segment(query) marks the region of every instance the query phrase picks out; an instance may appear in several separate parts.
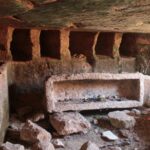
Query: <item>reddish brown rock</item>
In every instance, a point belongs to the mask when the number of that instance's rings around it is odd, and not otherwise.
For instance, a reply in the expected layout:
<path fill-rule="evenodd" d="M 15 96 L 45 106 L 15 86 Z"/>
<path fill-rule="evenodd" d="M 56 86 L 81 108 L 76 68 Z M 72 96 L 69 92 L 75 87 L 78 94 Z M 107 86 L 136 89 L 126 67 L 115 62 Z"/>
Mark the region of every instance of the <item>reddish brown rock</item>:
<path fill-rule="evenodd" d="M 20 136 L 22 140 L 32 143 L 35 143 L 41 141 L 39 142 L 45 141 L 50 142 L 51 138 L 51 134 L 41 127 L 29 120 L 28 120 L 23 127 L 20 133 Z"/>
<path fill-rule="evenodd" d="M 87 132 L 91 127 L 90 123 L 79 113 L 77 112 L 65 112 L 63 113 L 56 113 L 52 115 L 50 115 L 50 122 L 55 129 L 58 133 L 58 134 L 63 135 L 68 135 L 74 133 L 83 132 Z"/>

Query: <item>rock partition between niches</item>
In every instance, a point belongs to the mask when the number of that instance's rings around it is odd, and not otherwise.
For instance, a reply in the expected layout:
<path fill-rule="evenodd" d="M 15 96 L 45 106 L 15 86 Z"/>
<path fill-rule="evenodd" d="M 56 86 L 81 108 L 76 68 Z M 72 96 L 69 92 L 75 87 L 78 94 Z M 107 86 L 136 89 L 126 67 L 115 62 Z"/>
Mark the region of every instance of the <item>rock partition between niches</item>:
<path fill-rule="evenodd" d="M 7 65 L 5 64 L 0 64 L 0 145 L 3 142 L 5 134 L 6 129 L 8 126 L 9 115 L 8 102 L 8 91 L 7 76 Z"/>

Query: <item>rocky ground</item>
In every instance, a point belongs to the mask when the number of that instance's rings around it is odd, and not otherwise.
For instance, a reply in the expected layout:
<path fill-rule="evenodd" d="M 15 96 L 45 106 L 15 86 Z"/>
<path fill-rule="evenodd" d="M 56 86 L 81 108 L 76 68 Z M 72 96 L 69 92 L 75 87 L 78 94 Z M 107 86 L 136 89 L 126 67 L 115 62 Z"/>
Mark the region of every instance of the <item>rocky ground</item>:
<path fill-rule="evenodd" d="M 150 150 L 150 108 L 144 108 L 125 110 L 111 110 L 80 112 L 66 112 L 62 113 L 46 114 L 42 112 L 33 112 L 27 107 L 20 109 L 16 114 L 11 115 L 9 128 L 8 128 L 6 137 L 5 142 L 1 147 L 2 150 L 55 150 L 53 149 L 62 150 Z"/>

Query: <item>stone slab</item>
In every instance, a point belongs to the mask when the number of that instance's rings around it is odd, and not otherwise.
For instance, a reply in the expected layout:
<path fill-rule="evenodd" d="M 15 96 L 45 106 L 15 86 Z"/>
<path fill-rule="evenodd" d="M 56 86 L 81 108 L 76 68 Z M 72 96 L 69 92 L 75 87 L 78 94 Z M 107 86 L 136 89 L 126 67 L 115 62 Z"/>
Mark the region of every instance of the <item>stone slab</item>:
<path fill-rule="evenodd" d="M 53 76 L 47 80 L 46 85 L 46 105 L 48 112 L 58 112 L 72 110 L 93 110 L 98 109 L 119 108 L 125 108 L 138 107 L 143 105 L 144 95 L 144 75 L 140 74 L 141 73 L 129 74 L 130 73 L 124 74 L 120 74 L 98 73 L 82 73 L 80 74 L 65 75 L 57 76 Z M 85 102 L 83 101 L 77 101 L 80 99 L 93 99 L 98 97 L 103 94 L 107 96 L 114 95 L 112 94 L 122 96 L 127 98 L 127 99 L 119 101 L 110 101 L 112 100 L 106 101 L 90 101 L 90 100 Z"/>

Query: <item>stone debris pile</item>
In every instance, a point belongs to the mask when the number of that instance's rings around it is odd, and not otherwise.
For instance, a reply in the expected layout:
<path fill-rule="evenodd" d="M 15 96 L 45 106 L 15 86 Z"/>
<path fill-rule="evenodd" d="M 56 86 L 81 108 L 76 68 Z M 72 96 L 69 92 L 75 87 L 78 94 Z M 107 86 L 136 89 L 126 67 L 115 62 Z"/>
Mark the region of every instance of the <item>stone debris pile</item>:
<path fill-rule="evenodd" d="M 8 129 L 9 135 L 7 142 L 1 145 L 0 150 L 73 150 L 77 149 L 84 150 L 122 150 L 124 146 L 128 146 L 132 143 L 128 140 L 133 133 L 133 129 L 136 125 L 136 118 L 140 117 L 143 113 L 148 115 L 149 111 L 137 109 L 131 109 L 133 110 L 112 111 L 101 113 L 91 114 L 91 112 L 83 112 L 82 114 L 78 112 L 66 112 L 47 114 L 40 114 L 36 113 L 35 118 L 33 116 L 29 116 L 29 119 L 25 119 L 24 118 L 25 122 L 18 119 L 17 114 L 13 115 L 10 119 L 10 124 Z M 17 138 L 11 139 L 15 136 L 14 132 L 18 134 Z M 45 128 L 46 125 L 42 124 L 46 122 L 49 127 Z M 140 141 L 137 136 L 134 141 Z M 12 141 L 15 139 L 17 142 Z M 31 120 L 28 120 L 34 118 L 31 122 Z M 78 144 L 75 146 L 74 144 Z"/>

